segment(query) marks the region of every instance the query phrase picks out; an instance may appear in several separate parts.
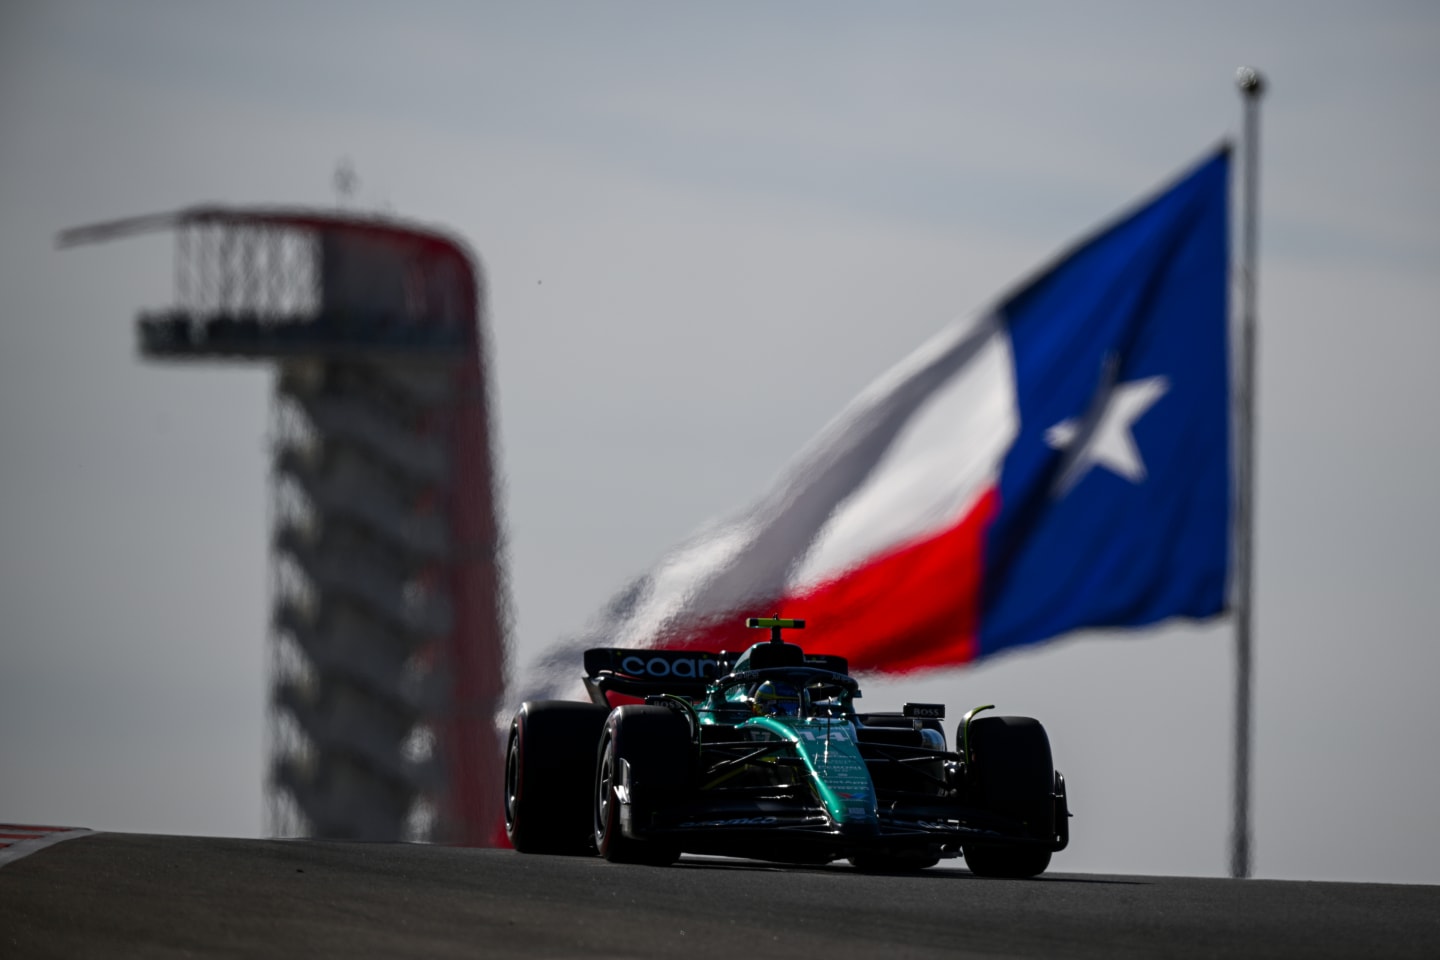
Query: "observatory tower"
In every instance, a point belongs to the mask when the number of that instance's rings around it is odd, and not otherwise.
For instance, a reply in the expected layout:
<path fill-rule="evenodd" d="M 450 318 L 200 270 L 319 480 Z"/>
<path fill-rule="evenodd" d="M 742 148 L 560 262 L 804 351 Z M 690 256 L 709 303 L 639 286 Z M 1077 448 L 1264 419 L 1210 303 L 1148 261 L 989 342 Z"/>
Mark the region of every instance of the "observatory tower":
<path fill-rule="evenodd" d="M 174 229 L 176 237 L 176 303 L 137 319 L 139 350 L 149 360 L 264 362 L 274 367 L 270 747 L 268 829 L 272 835 L 383 840 L 418 839 L 469 845 L 489 845 L 499 821 L 500 763 L 493 718 L 503 692 L 504 634 L 481 278 L 463 243 L 438 232 L 393 220 L 281 209 L 204 207 L 69 230 L 61 245 L 105 240 L 144 230 Z"/>

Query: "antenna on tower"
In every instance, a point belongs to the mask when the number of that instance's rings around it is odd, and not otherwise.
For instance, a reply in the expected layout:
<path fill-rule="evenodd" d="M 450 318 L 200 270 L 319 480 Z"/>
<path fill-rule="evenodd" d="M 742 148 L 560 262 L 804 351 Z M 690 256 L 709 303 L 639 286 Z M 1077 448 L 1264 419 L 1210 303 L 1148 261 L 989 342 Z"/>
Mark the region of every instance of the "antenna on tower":
<path fill-rule="evenodd" d="M 332 181 L 336 194 L 336 207 L 341 208 L 347 206 L 354 196 L 359 184 L 359 179 L 352 162 L 347 156 L 337 162 Z"/>

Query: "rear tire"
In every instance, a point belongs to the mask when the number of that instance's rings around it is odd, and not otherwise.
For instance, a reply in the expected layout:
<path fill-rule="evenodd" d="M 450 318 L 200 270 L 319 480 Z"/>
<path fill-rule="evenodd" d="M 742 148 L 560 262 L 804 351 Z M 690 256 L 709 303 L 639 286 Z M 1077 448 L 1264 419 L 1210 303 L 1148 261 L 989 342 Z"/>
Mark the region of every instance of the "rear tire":
<path fill-rule="evenodd" d="M 512 723 L 506 751 L 504 810 L 507 837 L 516 851 L 527 853 L 581 855 L 593 852 L 591 847 L 588 785 L 594 777 L 595 747 L 609 711 L 603 706 L 569 701 L 535 701 L 523 703 Z"/>
<path fill-rule="evenodd" d="M 1048 738 L 1042 725 L 1034 719 L 1021 717 L 985 717 L 972 721 L 969 732 L 969 779 L 972 801 L 989 812 L 1018 821 L 1024 838 L 1042 842 L 1044 846 L 963 845 L 964 859 L 971 872 L 979 876 L 1016 878 L 1033 877 L 1047 870 L 1056 838 L 1055 772 Z"/>
<path fill-rule="evenodd" d="M 622 779 L 622 762 L 630 767 L 631 815 L 638 824 L 647 824 L 654 813 L 682 798 L 694 781 L 695 749 L 686 720 L 666 707 L 629 705 L 615 709 L 606 723 L 596 761 L 593 824 L 595 849 L 610 862 L 664 866 L 680 858 L 679 844 L 662 840 L 638 839 L 625 835 L 621 826 L 621 802 L 618 789 Z"/>

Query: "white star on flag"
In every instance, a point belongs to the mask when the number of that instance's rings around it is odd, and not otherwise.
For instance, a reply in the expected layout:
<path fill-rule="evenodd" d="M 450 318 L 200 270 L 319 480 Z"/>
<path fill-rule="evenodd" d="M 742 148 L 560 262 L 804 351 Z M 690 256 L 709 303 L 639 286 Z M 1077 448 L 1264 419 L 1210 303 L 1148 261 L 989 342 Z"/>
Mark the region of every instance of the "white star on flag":
<path fill-rule="evenodd" d="M 1137 485 L 1147 477 L 1147 470 L 1133 436 L 1133 426 L 1169 389 L 1168 377 L 1156 376 L 1120 384 L 1100 393 L 1095 407 L 1082 419 L 1071 418 L 1056 424 L 1046 431 L 1045 440 L 1050 447 L 1064 453 L 1065 459 L 1056 482 L 1055 496 L 1064 496 L 1097 464 Z"/>

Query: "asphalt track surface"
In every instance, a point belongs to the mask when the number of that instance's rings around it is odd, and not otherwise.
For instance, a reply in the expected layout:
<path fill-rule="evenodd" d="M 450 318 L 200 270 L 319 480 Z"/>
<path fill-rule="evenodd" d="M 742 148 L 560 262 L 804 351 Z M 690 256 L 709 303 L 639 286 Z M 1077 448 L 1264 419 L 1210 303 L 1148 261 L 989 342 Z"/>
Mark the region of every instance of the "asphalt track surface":
<path fill-rule="evenodd" d="M 571 957 L 876 958 L 935 957 L 1440 957 L 1440 887 L 1049 874 L 1032 881 L 980 880 L 957 865 L 906 876 L 863 875 L 843 865 L 805 869 L 689 856 L 670 869 L 612 865 L 598 859 L 526 856 L 507 851 L 382 844 L 267 841 L 95 834 L 51 846 L 0 869 L 0 958 L 120 956 Z"/>

